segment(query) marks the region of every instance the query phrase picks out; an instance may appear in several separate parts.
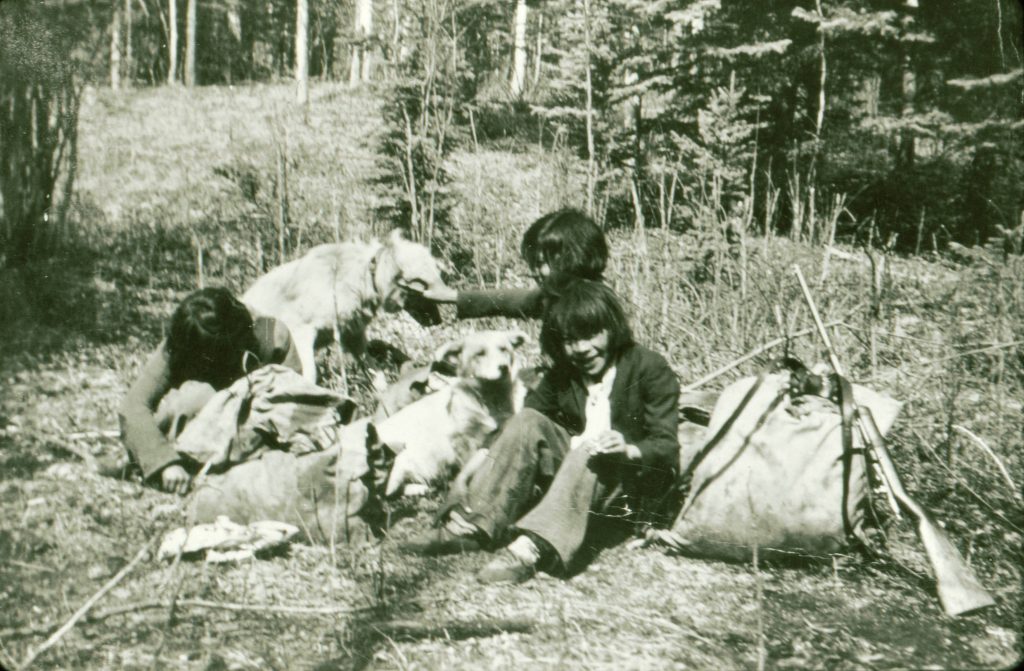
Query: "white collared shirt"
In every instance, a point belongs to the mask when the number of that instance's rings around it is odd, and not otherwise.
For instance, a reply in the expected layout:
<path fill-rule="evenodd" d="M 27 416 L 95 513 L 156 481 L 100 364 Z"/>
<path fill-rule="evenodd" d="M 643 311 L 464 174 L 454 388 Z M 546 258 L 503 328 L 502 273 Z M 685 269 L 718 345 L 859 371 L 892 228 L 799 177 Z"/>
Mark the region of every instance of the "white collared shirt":
<path fill-rule="evenodd" d="M 585 404 L 585 421 L 583 433 L 570 439 L 570 448 L 574 449 L 584 442 L 594 438 L 611 429 L 611 419 L 610 396 L 616 373 L 616 366 L 610 366 L 604 373 L 600 379 L 586 386 L 587 394 Z"/>

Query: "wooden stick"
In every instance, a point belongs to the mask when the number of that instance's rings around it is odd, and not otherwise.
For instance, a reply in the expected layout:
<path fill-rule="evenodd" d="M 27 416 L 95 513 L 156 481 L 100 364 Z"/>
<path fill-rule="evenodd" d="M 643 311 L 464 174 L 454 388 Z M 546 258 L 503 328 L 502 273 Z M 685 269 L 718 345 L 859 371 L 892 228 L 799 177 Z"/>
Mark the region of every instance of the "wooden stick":
<path fill-rule="evenodd" d="M 175 608 L 202 608 L 240 612 L 260 612 L 297 615 L 330 615 L 353 614 L 374 609 L 376 606 L 351 607 L 323 606 L 302 606 L 232 603 L 195 599 L 183 599 L 175 602 Z M 155 609 L 170 608 L 172 604 L 166 600 L 155 600 L 126 604 L 89 614 L 84 618 L 87 623 L 99 622 L 114 616 Z M 42 625 L 29 626 L 1 631 L 1 638 L 22 637 L 47 634 L 56 627 L 55 622 Z"/>
<path fill-rule="evenodd" d="M 19 670 L 27 669 L 39 656 L 53 646 L 77 624 L 99 600 L 120 583 L 149 553 L 160 539 L 162 534 L 157 533 L 153 536 L 138 552 L 132 560 L 128 563 L 79 608 L 62 626 L 36 649 L 30 652 L 19 666 Z"/>
<path fill-rule="evenodd" d="M 498 635 L 504 633 L 528 633 L 535 629 L 536 623 L 532 620 L 518 618 L 500 619 L 448 620 L 429 624 L 417 621 L 403 620 L 393 620 L 372 624 L 372 628 L 382 635 L 392 638 L 408 639 L 443 638 L 457 640 Z"/>
<path fill-rule="evenodd" d="M 85 440 L 108 439 L 114 439 L 120 436 L 120 430 L 89 430 L 64 434 L 64 437 L 69 440 Z"/>
<path fill-rule="evenodd" d="M 763 344 L 737 359 L 728 363 L 696 381 L 682 388 L 680 392 L 688 392 L 699 388 L 713 380 L 771 349 L 785 343 L 788 339 L 810 335 L 815 332 L 815 328 L 808 328 L 793 333 L 787 336 L 777 338 Z M 841 321 L 831 321 L 824 327 L 831 327 L 841 325 Z"/>
<path fill-rule="evenodd" d="M 99 601 L 128 575 L 150 552 L 163 537 L 166 527 L 161 527 L 143 546 L 131 561 L 127 564 L 94 594 L 55 632 L 35 650 L 30 652 L 18 668 L 21 671 L 28 668 L 39 656 L 53 646 L 71 630 L 90 610 Z M 195 485 L 201 484 L 212 463 L 212 459 L 205 463 L 194 480 Z M 179 503 L 175 511 L 182 510 L 191 497 L 185 497 Z M 181 554 L 180 547 L 175 561 L 179 561 Z"/>
<path fill-rule="evenodd" d="M 832 366 L 835 372 L 840 376 L 844 376 L 844 372 L 836 354 L 835 349 L 830 339 L 826 328 L 822 321 L 812 297 L 808 286 L 800 269 L 799 265 L 794 264 L 793 269 L 796 275 L 815 324 L 818 332 L 824 343 Z"/>
<path fill-rule="evenodd" d="M 968 438 L 992 459 L 995 463 L 1002 476 L 1009 486 L 1014 498 L 1019 502 L 1024 502 L 1024 498 L 1002 462 L 990 447 L 977 435 L 962 425 L 954 424 L 952 428 Z"/>

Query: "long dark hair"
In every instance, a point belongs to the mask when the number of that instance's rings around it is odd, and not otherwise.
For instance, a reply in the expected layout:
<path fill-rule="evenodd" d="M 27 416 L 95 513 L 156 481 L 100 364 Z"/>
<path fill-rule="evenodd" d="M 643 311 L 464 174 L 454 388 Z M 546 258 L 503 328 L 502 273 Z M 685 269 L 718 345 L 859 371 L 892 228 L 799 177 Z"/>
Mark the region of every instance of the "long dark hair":
<path fill-rule="evenodd" d="M 256 352 L 258 346 L 255 335 L 253 317 L 245 306 L 224 288 L 206 288 L 194 292 L 185 298 L 172 315 L 166 343 L 172 385 L 176 386 L 187 380 L 207 382 L 217 389 L 224 388 L 243 375 L 245 352 Z"/>
<path fill-rule="evenodd" d="M 546 214 L 535 221 L 526 229 L 521 244 L 521 254 L 531 269 L 538 269 L 546 262 L 554 275 L 597 280 L 602 278 L 608 260 L 608 247 L 603 232 L 591 218 L 580 210 L 568 208 Z"/>
<path fill-rule="evenodd" d="M 589 338 L 604 330 L 608 331 L 608 360 L 614 362 L 622 352 L 634 342 L 628 319 L 620 302 L 615 293 L 603 283 L 589 280 L 573 280 L 562 285 L 547 307 L 540 335 L 541 350 L 558 365 L 568 365 L 568 358 L 565 351 L 566 344 L 577 340 Z"/>

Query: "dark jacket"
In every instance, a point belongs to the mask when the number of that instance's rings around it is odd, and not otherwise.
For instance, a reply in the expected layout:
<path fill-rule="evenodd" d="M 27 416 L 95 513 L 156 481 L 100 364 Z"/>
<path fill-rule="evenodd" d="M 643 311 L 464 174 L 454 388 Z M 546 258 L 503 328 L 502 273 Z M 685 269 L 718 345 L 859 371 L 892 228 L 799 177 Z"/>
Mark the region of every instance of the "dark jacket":
<path fill-rule="evenodd" d="M 119 410 L 123 442 L 146 478 L 159 473 L 163 468 L 179 460 L 179 456 L 157 425 L 155 414 L 161 400 L 173 388 L 166 345 L 164 341 L 145 363 L 138 377 L 125 396 Z M 254 324 L 257 346 L 256 354 L 261 365 L 272 364 L 282 364 L 302 373 L 301 364 L 287 328 L 284 324 L 270 317 L 254 317 Z"/>
<path fill-rule="evenodd" d="M 462 319 L 500 316 L 505 317 L 526 319 L 531 318 L 542 318 L 547 300 L 545 292 L 538 288 L 531 289 L 495 289 L 458 291 L 456 299 L 457 318 Z"/>
<path fill-rule="evenodd" d="M 679 384 L 675 374 L 662 356 L 639 345 L 631 345 L 621 353 L 615 364 L 616 373 L 610 396 L 611 426 L 622 434 L 627 443 L 637 446 L 641 452 L 644 471 L 656 471 L 666 477 L 677 470 L 679 446 L 677 440 Z M 564 365 L 553 368 L 527 396 L 524 405 L 549 417 L 573 435 L 581 435 L 585 424 L 586 387 L 575 370 Z"/>

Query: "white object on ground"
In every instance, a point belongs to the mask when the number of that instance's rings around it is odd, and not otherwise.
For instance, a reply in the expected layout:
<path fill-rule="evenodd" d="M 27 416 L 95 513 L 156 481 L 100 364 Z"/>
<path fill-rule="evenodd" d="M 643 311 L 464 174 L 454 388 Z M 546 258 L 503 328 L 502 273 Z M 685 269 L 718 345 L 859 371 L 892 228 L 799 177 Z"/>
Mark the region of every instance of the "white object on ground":
<path fill-rule="evenodd" d="M 219 516 L 215 523 L 199 524 L 188 529 L 181 527 L 168 532 L 164 537 L 157 554 L 158 559 L 173 560 L 178 554 L 187 555 L 205 552 L 205 560 L 212 563 L 234 561 L 253 557 L 257 552 L 286 543 L 299 532 L 298 528 L 289 524 L 268 520 L 253 522 L 247 525 L 238 525 L 225 516 Z"/>

